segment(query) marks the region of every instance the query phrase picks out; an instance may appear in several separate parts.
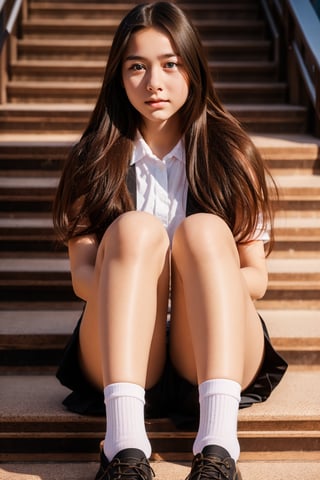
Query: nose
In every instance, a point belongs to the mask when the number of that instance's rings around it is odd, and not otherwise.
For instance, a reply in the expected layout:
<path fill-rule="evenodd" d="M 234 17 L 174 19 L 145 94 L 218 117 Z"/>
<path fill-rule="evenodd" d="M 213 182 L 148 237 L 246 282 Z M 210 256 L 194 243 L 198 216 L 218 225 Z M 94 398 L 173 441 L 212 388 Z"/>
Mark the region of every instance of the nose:
<path fill-rule="evenodd" d="M 149 74 L 147 78 L 147 89 L 149 92 L 162 91 L 162 89 L 161 76 L 158 68 L 152 68 L 149 70 Z"/>

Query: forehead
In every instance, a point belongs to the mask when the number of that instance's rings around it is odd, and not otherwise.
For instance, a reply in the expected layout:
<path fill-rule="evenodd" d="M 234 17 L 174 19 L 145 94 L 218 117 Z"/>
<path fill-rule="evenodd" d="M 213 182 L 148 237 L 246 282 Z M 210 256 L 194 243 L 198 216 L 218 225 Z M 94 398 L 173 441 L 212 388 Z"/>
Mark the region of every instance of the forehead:
<path fill-rule="evenodd" d="M 131 36 L 126 50 L 125 57 L 133 55 L 147 58 L 151 58 L 169 54 L 177 54 L 176 49 L 169 35 L 162 30 L 153 28 L 144 28 L 133 33 Z"/>

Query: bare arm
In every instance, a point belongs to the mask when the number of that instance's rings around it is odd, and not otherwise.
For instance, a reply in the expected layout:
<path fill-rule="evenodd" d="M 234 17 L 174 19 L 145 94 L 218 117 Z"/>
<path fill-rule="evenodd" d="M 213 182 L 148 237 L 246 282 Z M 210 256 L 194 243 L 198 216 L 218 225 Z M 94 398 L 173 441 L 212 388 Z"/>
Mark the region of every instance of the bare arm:
<path fill-rule="evenodd" d="M 238 245 L 238 249 L 240 261 L 241 270 L 247 284 L 250 295 L 252 299 L 257 299 L 262 298 L 266 291 L 268 282 L 268 278 L 267 265 L 265 255 L 264 246 L 262 241 L 253 241 L 245 245 Z"/>
<path fill-rule="evenodd" d="M 87 235 L 83 236 L 75 237 L 69 241 L 68 245 L 70 262 L 73 288 L 76 295 L 87 302 L 91 290 L 93 286 L 93 279 L 98 246 L 98 242 L 95 235 Z"/>

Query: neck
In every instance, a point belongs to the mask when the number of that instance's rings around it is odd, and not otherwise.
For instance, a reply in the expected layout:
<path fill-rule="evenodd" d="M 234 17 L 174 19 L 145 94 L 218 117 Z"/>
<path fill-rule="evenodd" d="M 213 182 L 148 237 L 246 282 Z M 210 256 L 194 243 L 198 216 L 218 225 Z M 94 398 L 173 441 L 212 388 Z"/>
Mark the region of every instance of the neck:
<path fill-rule="evenodd" d="M 146 142 L 150 147 L 154 154 L 158 156 L 161 160 L 166 154 L 168 154 L 177 143 L 181 137 L 180 129 L 171 125 L 167 124 L 148 124 L 147 126 L 144 124 L 141 129 L 141 132 Z"/>

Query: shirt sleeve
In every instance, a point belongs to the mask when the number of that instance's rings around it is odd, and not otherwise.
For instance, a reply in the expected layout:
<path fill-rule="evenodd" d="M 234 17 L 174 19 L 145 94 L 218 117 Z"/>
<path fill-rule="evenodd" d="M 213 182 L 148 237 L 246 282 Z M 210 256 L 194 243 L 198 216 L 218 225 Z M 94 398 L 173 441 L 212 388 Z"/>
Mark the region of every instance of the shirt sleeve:
<path fill-rule="evenodd" d="M 266 226 L 263 225 L 263 221 L 262 214 L 259 214 L 257 226 L 256 230 L 253 233 L 250 239 L 251 240 L 260 240 L 264 242 L 264 243 L 268 243 L 270 240 L 270 233 L 271 225 L 269 224 Z"/>

